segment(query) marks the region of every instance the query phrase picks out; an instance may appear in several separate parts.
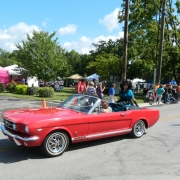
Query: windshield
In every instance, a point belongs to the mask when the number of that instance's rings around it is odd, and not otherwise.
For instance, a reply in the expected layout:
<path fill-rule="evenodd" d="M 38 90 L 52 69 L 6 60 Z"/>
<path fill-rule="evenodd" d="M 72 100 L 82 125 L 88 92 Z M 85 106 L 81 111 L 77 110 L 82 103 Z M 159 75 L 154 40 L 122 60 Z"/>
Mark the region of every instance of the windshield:
<path fill-rule="evenodd" d="M 69 109 L 73 109 L 73 110 L 85 113 L 88 113 L 93 110 L 95 106 L 96 108 L 96 106 L 100 101 L 100 99 L 96 97 L 80 94 L 76 94 L 70 97 L 62 103 L 61 102 L 60 107 L 61 107 Z"/>

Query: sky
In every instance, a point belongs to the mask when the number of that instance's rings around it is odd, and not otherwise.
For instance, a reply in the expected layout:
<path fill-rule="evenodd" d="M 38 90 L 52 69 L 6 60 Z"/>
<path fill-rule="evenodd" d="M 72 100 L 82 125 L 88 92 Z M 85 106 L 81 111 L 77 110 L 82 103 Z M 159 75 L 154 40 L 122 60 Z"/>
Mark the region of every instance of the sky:
<path fill-rule="evenodd" d="M 0 48 L 9 52 L 11 52 L 16 49 L 15 43 L 21 43 L 22 41 L 26 41 L 27 34 L 32 35 L 33 30 L 38 31 L 43 31 L 51 33 L 56 31 L 56 36 L 60 45 L 68 51 L 74 50 L 81 54 L 85 54 L 94 49 L 92 43 L 98 44 L 99 41 L 102 40 L 108 41 L 110 39 L 115 40 L 123 36 L 123 29 L 124 23 L 118 23 L 117 16 L 118 12 L 122 10 L 121 4 L 123 0 L 0 0 L 1 4 L 0 13 Z"/>

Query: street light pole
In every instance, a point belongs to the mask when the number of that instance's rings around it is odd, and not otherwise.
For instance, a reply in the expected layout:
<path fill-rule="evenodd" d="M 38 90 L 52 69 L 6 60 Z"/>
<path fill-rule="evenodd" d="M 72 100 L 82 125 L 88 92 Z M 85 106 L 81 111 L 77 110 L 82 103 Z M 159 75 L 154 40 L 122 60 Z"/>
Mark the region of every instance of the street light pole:
<path fill-rule="evenodd" d="M 126 80 L 127 62 L 127 54 L 128 38 L 128 28 L 129 12 L 129 0 L 126 0 L 125 9 L 125 15 L 124 30 L 124 40 L 123 53 L 122 68 L 122 75 L 121 80 L 124 81 Z"/>
<path fill-rule="evenodd" d="M 160 82 L 161 80 L 161 74 L 162 62 L 163 48 L 164 34 L 164 30 L 165 16 L 166 0 L 163 0 L 162 3 L 163 3 L 162 6 L 162 12 L 161 27 L 160 41 L 159 56 L 157 71 L 157 82 Z"/>

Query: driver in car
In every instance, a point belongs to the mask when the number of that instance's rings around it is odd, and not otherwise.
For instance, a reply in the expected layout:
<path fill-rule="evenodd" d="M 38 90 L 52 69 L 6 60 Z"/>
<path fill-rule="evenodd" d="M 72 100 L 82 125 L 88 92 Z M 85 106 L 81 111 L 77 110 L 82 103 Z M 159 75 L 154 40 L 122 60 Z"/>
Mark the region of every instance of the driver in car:
<path fill-rule="evenodd" d="M 100 112 L 105 113 L 113 112 L 112 111 L 112 109 L 109 105 L 108 101 L 106 100 L 101 100 L 101 105 Z"/>

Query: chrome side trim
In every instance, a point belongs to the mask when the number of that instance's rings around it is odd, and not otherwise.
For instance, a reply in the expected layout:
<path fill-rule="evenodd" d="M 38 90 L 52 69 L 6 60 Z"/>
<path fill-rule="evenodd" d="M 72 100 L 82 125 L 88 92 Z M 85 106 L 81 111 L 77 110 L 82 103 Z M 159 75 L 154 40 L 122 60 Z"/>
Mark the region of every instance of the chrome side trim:
<path fill-rule="evenodd" d="M 89 135 L 84 137 L 85 138 L 81 138 L 75 137 L 76 138 L 71 138 L 72 141 L 75 141 L 81 139 L 87 139 L 99 137 L 110 135 L 119 134 L 126 132 L 128 133 L 129 132 L 130 133 L 132 129 L 126 129 L 124 130 L 119 130 L 108 132 L 93 134 Z"/>
<path fill-rule="evenodd" d="M 101 133 L 89 135 L 88 134 L 87 138 L 99 137 L 109 135 L 118 134 L 126 132 L 131 132 L 132 129 L 126 129 L 124 130 L 120 130 L 108 132 Z"/>
<path fill-rule="evenodd" d="M 39 139 L 39 137 L 38 136 L 28 137 L 24 137 L 24 138 L 17 135 L 15 135 L 11 133 L 7 130 L 6 129 L 4 125 L 2 124 L 0 127 L 0 128 L 4 134 L 13 138 L 22 140 L 23 141 L 35 141 Z"/>

